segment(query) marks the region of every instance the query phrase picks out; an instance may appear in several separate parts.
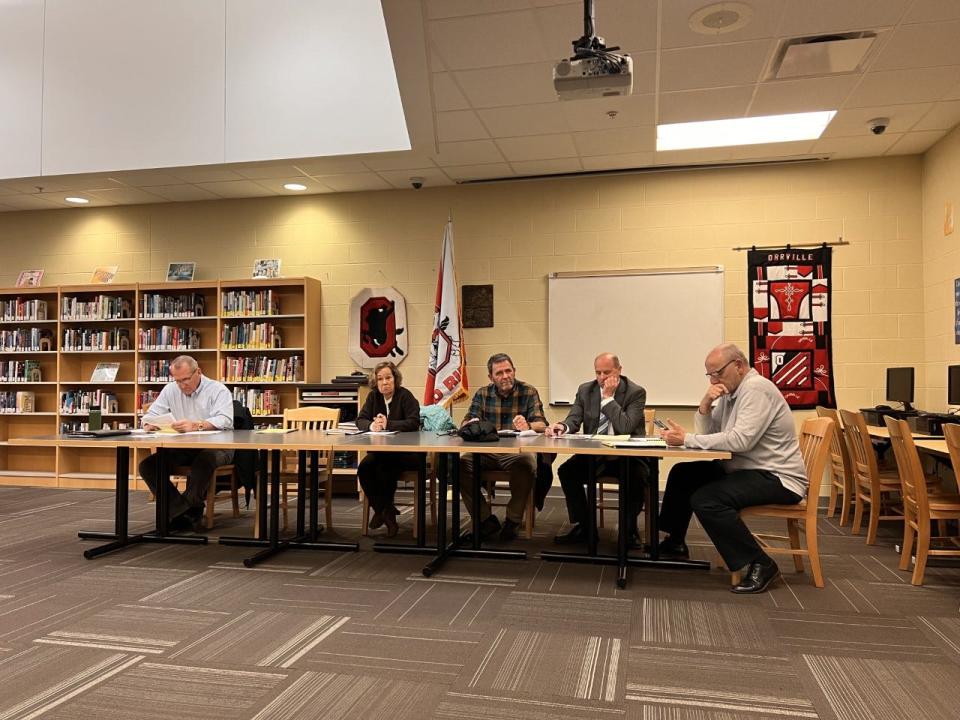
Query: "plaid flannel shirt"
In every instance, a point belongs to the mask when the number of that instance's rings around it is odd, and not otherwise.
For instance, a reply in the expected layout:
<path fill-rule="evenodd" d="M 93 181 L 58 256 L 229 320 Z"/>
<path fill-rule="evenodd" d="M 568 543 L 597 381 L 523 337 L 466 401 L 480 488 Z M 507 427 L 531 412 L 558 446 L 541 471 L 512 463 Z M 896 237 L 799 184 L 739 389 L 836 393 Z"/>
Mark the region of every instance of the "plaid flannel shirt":
<path fill-rule="evenodd" d="M 493 422 L 498 430 L 513 429 L 513 418 L 520 414 L 530 423 L 537 421 L 546 423 L 542 404 L 537 389 L 520 381 L 516 381 L 513 390 L 505 399 L 497 393 L 496 385 L 492 383 L 476 391 L 469 409 L 466 415 L 466 419 L 476 418 Z"/>

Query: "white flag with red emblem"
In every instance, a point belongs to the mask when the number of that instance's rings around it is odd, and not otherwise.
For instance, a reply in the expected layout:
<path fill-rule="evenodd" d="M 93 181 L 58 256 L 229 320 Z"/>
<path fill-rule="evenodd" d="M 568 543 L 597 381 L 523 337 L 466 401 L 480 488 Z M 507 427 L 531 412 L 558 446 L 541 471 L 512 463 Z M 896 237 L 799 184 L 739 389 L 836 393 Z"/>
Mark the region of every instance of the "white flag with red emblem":
<path fill-rule="evenodd" d="M 468 393 L 466 362 L 459 302 L 455 277 L 452 220 L 445 225 L 441 263 L 438 275 L 434 320 L 424 399 L 424 405 L 441 404 L 446 405 Z"/>

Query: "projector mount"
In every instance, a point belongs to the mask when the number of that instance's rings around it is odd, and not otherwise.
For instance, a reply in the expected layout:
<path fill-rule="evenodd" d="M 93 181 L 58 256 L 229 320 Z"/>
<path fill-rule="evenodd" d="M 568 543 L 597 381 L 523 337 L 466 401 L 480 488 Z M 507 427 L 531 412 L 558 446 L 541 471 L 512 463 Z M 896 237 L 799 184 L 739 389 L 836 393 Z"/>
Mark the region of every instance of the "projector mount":
<path fill-rule="evenodd" d="M 629 72 L 624 57 L 615 53 L 620 50 L 618 46 L 607 48 L 603 38 L 596 35 L 594 21 L 594 0 L 584 0 L 584 35 L 572 42 L 574 56 L 570 58 L 571 61 L 589 58 L 593 58 L 602 66 L 605 73 L 610 74 L 617 74 L 623 72 Z"/>

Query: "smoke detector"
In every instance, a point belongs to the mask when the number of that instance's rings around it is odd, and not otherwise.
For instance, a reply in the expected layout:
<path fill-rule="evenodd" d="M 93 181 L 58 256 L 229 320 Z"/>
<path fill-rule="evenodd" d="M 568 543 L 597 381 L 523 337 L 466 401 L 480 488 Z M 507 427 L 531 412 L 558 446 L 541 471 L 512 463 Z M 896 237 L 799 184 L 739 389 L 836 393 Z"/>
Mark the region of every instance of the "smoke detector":
<path fill-rule="evenodd" d="M 688 22 L 690 29 L 699 34 L 714 36 L 734 32 L 748 25 L 753 15 L 753 9 L 744 2 L 718 2 L 699 9 L 690 16 Z"/>

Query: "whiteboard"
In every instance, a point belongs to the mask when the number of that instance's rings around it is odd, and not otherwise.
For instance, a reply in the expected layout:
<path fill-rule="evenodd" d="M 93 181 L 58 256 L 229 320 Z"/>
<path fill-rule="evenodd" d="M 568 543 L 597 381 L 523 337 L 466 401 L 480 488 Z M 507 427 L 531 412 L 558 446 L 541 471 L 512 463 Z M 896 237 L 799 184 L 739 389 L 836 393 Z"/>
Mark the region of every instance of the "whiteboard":
<path fill-rule="evenodd" d="M 600 352 L 612 352 L 620 357 L 624 375 L 646 388 L 648 406 L 690 406 L 699 404 L 707 385 L 703 362 L 709 350 L 724 341 L 724 275 L 721 265 L 702 268 L 667 269 L 590 273 L 558 273 L 548 277 L 549 316 L 548 321 L 550 403 L 572 403 L 579 385 L 593 378 L 593 361 Z"/>

